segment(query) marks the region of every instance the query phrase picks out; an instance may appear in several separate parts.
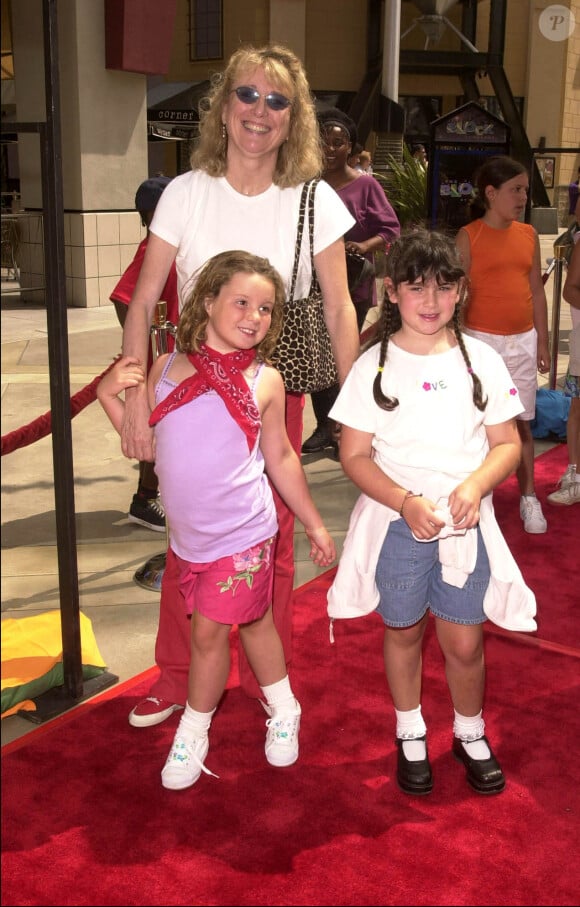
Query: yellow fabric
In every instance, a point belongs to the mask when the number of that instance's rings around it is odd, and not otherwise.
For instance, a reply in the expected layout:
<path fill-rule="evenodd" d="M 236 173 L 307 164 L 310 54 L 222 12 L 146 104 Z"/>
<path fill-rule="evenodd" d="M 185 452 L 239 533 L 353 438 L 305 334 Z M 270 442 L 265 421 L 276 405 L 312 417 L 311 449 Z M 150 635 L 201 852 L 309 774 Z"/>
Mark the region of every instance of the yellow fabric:
<path fill-rule="evenodd" d="M 61 611 L 52 611 L 26 618 L 9 619 L 2 621 L 1 660 L 1 691 L 15 691 L 22 686 L 21 704 L 16 709 L 31 708 L 23 703 L 31 697 L 30 685 L 49 674 L 62 660 Z M 83 666 L 87 665 L 97 669 L 96 674 L 106 666 L 99 651 L 90 619 L 80 612 L 81 657 Z M 14 712 L 14 696 L 9 707 L 2 714 L 2 718 Z"/>
<path fill-rule="evenodd" d="M 7 709 L 6 711 L 2 713 L 1 718 L 5 718 L 23 711 L 36 711 L 36 704 L 31 700 L 25 700 L 18 703 L 12 707 Z"/>

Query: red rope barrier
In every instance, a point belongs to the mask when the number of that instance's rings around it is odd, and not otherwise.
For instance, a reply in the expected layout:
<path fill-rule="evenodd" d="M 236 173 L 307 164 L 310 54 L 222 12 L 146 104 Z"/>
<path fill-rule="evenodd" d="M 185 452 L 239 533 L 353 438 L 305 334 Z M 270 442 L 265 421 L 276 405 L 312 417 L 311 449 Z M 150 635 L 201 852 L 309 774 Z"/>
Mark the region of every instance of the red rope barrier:
<path fill-rule="evenodd" d="M 50 434 L 52 430 L 52 416 L 50 410 L 44 414 L 26 425 L 9 433 L 1 438 L 1 457 L 22 447 L 27 446 Z M 101 374 L 96 377 L 86 386 L 71 397 L 70 401 L 71 419 L 74 417 L 96 399 L 96 390 L 99 383 L 104 376 L 114 365 L 121 356 L 117 356 Z"/>

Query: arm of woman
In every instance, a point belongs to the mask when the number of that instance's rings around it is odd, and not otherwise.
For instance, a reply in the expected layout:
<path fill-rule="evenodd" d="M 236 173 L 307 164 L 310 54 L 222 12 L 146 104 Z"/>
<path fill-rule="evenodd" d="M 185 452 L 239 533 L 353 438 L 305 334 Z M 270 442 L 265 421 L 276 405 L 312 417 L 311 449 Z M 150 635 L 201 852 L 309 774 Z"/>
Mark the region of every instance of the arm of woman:
<path fill-rule="evenodd" d="M 353 241 L 345 240 L 345 248 L 350 251 L 358 252 L 363 255 L 366 255 L 371 252 L 382 250 L 385 248 L 385 242 L 382 235 L 376 234 L 365 240 Z"/>
<path fill-rule="evenodd" d="M 160 298 L 177 251 L 175 247 L 151 233 L 149 239 L 143 263 L 132 299 L 129 305 L 123 332 L 123 354 L 147 362 L 150 329 L 156 305 Z M 152 429 L 148 426 L 149 410 L 145 385 L 127 389 L 121 435 L 122 450 L 125 456 L 135 458 L 141 461 L 154 461 L 153 438 Z"/>
<path fill-rule="evenodd" d="M 336 558 L 335 545 L 324 525 L 322 518 L 311 496 L 302 465 L 288 438 L 285 426 L 285 395 L 284 386 L 280 375 L 274 368 L 268 368 L 260 382 L 258 393 L 262 423 L 260 445 L 263 454 L 268 477 L 287 505 L 303 524 L 311 544 L 310 558 L 320 566 L 327 566 Z"/>
<path fill-rule="evenodd" d="M 541 272 L 541 257 L 539 239 L 536 232 L 532 267 L 530 273 L 530 283 L 532 298 L 534 326 L 537 332 L 537 363 L 538 371 L 543 374 L 547 373 L 550 368 L 550 358 L 548 324 L 548 310 L 546 294 Z"/>
<path fill-rule="evenodd" d="M 314 257 L 316 271 L 323 296 L 324 316 L 330 337 L 340 383 L 344 381 L 359 351 L 360 344 L 355 311 L 348 289 L 344 245 L 342 238 L 332 243 Z"/>
<path fill-rule="evenodd" d="M 580 309 L 580 240 L 574 245 L 568 266 L 567 274 L 562 293 L 563 299 L 576 309 Z"/>
<path fill-rule="evenodd" d="M 389 202 L 381 185 L 375 179 L 367 180 L 360 178 L 355 184 L 365 190 L 361 196 L 359 207 L 351 212 L 357 219 L 359 225 L 346 234 L 345 241 L 347 248 L 350 246 L 363 254 L 383 250 L 400 235 L 400 226 L 396 213 Z M 364 239 L 349 239 L 350 232 L 359 237 L 364 234 Z"/>

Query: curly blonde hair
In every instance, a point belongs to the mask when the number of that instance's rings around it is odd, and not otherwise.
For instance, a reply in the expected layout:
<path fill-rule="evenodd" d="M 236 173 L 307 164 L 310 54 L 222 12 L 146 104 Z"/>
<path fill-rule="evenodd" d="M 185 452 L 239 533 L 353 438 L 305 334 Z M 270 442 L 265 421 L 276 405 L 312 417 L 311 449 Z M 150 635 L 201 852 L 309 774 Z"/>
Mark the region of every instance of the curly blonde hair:
<path fill-rule="evenodd" d="M 186 298 L 181 313 L 176 336 L 176 343 L 179 351 L 187 353 L 199 352 L 201 346 L 206 340 L 206 330 L 209 319 L 205 304 L 207 300 L 217 298 L 222 289 L 237 273 L 258 274 L 271 282 L 274 288 L 275 296 L 270 326 L 264 338 L 256 347 L 257 358 L 261 361 L 268 362 L 277 342 L 282 326 L 285 291 L 284 284 L 277 270 L 270 264 L 269 260 L 241 250 L 233 250 L 220 253 L 209 259 L 205 264 L 191 279 L 195 282 L 192 290 Z"/>
<path fill-rule="evenodd" d="M 199 103 L 200 139 L 190 158 L 192 169 L 200 169 L 212 176 L 224 176 L 227 168 L 227 137 L 222 122 L 223 109 L 228 104 L 231 91 L 238 80 L 259 68 L 276 89 L 292 99 L 288 138 L 279 148 L 273 183 L 280 188 L 289 188 L 320 175 L 323 169 L 323 155 L 317 123 L 315 105 L 302 63 L 292 51 L 282 45 L 270 44 L 260 48 L 249 46 L 242 47 L 233 53 L 224 71 L 213 75 L 209 94 Z"/>

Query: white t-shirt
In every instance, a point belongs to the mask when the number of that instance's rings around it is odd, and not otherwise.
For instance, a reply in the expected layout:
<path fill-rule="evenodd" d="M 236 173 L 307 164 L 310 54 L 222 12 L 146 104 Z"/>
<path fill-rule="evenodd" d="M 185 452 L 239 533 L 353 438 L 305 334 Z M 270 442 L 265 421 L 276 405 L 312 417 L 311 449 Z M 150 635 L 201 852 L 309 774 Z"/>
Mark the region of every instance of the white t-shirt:
<path fill-rule="evenodd" d="M 244 196 L 232 188 L 224 177 L 215 178 L 198 169 L 175 177 L 167 186 L 160 199 L 150 228 L 153 233 L 177 248 L 176 263 L 180 304 L 191 287 L 190 278 L 209 258 L 222 251 L 239 249 L 267 258 L 279 272 L 289 290 L 293 266 L 300 199 L 303 184 L 285 190 L 272 185 L 259 196 Z M 345 234 L 356 223 L 335 191 L 322 180 L 316 187 L 314 221 L 314 256 Z M 311 278 L 307 222 L 305 224 L 295 297 L 302 298 L 308 294 Z"/>
<path fill-rule="evenodd" d="M 523 411 L 517 390 L 501 357 L 488 345 L 474 338 L 464 337 L 473 369 L 481 380 L 488 407 L 481 413 L 473 404 L 473 384 L 458 346 L 438 355 L 416 355 L 404 351 L 391 342 L 388 346 L 381 386 L 384 393 L 399 399 L 399 405 L 391 412 L 380 409 L 374 401 L 372 389 L 378 366 L 380 343 L 369 349 L 355 362 L 330 413 L 332 418 L 345 425 L 372 434 L 375 460 L 383 472 L 400 484 L 435 501 L 446 496 L 484 461 L 489 449 L 484 426 L 505 422 Z"/>

